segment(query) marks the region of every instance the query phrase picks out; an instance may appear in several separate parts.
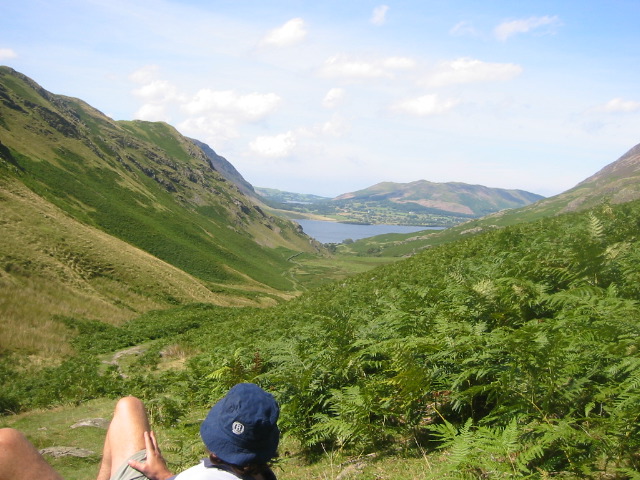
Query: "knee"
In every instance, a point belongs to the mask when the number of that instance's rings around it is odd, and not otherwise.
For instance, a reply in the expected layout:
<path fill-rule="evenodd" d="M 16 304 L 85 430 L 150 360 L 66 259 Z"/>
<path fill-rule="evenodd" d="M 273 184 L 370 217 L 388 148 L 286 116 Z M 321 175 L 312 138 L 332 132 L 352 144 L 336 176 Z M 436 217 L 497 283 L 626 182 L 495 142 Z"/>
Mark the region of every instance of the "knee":
<path fill-rule="evenodd" d="M 138 408 L 144 404 L 139 398 L 132 396 L 127 396 L 119 399 L 116 405 L 116 409 Z"/>
<path fill-rule="evenodd" d="M 142 401 L 136 397 L 132 396 L 128 396 L 120 399 L 117 403 L 115 407 L 114 416 L 120 414 L 125 414 L 129 412 L 135 412 L 144 411 L 145 407 Z"/>
<path fill-rule="evenodd" d="M 15 429 L 11 428 L 2 428 L 0 431 L 0 456 L 3 453 L 8 454 L 17 450 L 29 443 L 25 436 L 19 431 Z"/>

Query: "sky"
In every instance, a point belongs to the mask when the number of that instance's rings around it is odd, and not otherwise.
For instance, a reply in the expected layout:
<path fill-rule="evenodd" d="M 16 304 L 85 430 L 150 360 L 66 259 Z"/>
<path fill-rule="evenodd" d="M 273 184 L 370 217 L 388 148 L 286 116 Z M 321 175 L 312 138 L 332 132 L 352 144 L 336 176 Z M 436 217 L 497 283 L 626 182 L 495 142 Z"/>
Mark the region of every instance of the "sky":
<path fill-rule="evenodd" d="M 53 93 L 79 98 L 116 120 L 166 121 L 184 135 L 201 140 L 225 158 L 254 186 L 333 197 L 384 182 L 461 182 L 497 188 L 518 189 L 550 196 L 566 191 L 615 160 L 640 142 L 640 0 L 483 0 L 328 0 L 320 1 L 284 0 L 0 0 L 0 62 L 26 75 Z"/>

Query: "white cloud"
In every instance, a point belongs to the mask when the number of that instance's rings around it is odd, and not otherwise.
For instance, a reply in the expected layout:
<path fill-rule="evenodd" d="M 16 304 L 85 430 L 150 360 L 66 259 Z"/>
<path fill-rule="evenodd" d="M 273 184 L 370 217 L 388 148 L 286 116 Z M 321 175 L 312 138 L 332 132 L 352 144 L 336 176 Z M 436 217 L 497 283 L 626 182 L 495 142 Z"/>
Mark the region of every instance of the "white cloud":
<path fill-rule="evenodd" d="M 159 68 L 157 65 L 147 65 L 137 70 L 130 75 L 129 74 L 129 79 L 135 83 L 142 84 L 149 83 L 158 78 Z"/>
<path fill-rule="evenodd" d="M 189 114 L 196 115 L 207 112 L 217 114 L 230 114 L 236 116 L 240 119 L 247 121 L 257 121 L 263 118 L 275 110 L 281 101 L 280 97 L 273 93 L 259 93 L 255 92 L 247 94 L 240 94 L 232 90 L 217 91 L 210 89 L 202 89 L 196 93 L 191 101 L 183 105 L 183 110 Z"/>
<path fill-rule="evenodd" d="M 237 128 L 237 124 L 234 119 L 222 116 L 210 116 L 204 116 L 192 117 L 185 120 L 178 125 L 179 130 L 192 137 L 199 138 L 212 145 L 221 146 L 226 142 L 234 139 L 240 136 Z"/>
<path fill-rule="evenodd" d="M 443 62 L 429 75 L 425 78 L 424 85 L 431 87 L 438 87 L 455 84 L 459 84 L 496 81 L 505 81 L 514 78 L 520 74 L 523 70 L 521 66 L 510 63 L 491 63 L 469 58 L 461 58 L 451 61 Z"/>
<path fill-rule="evenodd" d="M 413 59 L 408 57 L 390 57 L 383 59 L 379 62 L 384 68 L 396 70 L 409 69 L 415 68 L 417 62 Z"/>
<path fill-rule="evenodd" d="M 175 86 L 164 80 L 154 80 L 149 83 L 133 91 L 134 95 L 143 99 L 148 102 L 157 104 L 162 103 L 166 103 L 180 98 L 177 88 Z"/>
<path fill-rule="evenodd" d="M 334 108 L 338 106 L 343 100 L 345 96 L 345 90 L 341 88 L 333 88 L 328 91 L 323 100 L 323 106 L 326 108 Z"/>
<path fill-rule="evenodd" d="M 151 121 L 159 121 L 170 122 L 171 118 L 168 114 L 164 105 L 148 103 L 141 106 L 138 110 L 134 115 L 134 118 L 142 120 Z"/>
<path fill-rule="evenodd" d="M 331 57 L 326 60 L 321 70 L 322 74 L 329 77 L 338 77 L 354 79 L 381 78 L 392 78 L 394 75 L 394 70 L 408 69 L 415 67 L 415 61 L 407 57 L 391 57 L 369 61 L 352 59 L 343 54 L 339 54 Z"/>
<path fill-rule="evenodd" d="M 453 99 L 441 99 L 437 94 L 428 94 L 415 98 L 406 100 L 399 102 L 392 106 L 392 110 L 399 112 L 417 116 L 425 116 L 443 114 L 453 109 L 456 105 L 460 103 L 459 100 Z"/>
<path fill-rule="evenodd" d="M 133 95 L 142 100 L 143 103 L 133 116 L 138 119 L 150 121 L 163 121 L 168 122 L 172 119 L 166 109 L 171 103 L 183 101 L 184 97 L 180 95 L 177 88 L 166 80 L 158 79 L 159 68 L 155 65 L 148 65 L 132 73 L 128 78 L 141 86 L 132 91 Z"/>
<path fill-rule="evenodd" d="M 636 101 L 626 100 L 621 99 L 623 98 L 614 98 L 601 107 L 601 110 L 610 113 L 628 113 L 640 111 L 640 102 Z"/>
<path fill-rule="evenodd" d="M 302 18 L 295 18 L 290 20 L 283 25 L 270 31 L 261 41 L 261 45 L 266 45 L 270 46 L 283 47 L 294 45 L 304 40 L 307 34 L 305 22 Z"/>
<path fill-rule="evenodd" d="M 449 34 L 455 36 L 476 36 L 478 33 L 474 26 L 470 22 L 466 21 L 461 21 L 454 26 L 450 29 Z"/>
<path fill-rule="evenodd" d="M 324 64 L 322 71 L 326 76 L 335 77 L 362 78 L 372 78 L 389 76 L 389 73 L 378 64 L 369 62 L 348 59 L 345 55 L 336 55 L 327 59 Z"/>
<path fill-rule="evenodd" d="M 386 21 L 386 15 L 389 9 L 388 5 L 381 5 L 374 8 L 370 21 L 374 25 L 378 26 L 383 25 Z"/>
<path fill-rule="evenodd" d="M 350 127 L 349 123 L 346 120 L 339 116 L 334 116 L 332 119 L 322 124 L 319 130 L 321 134 L 336 137 L 340 137 L 349 131 Z"/>
<path fill-rule="evenodd" d="M 255 153 L 262 156 L 273 158 L 281 158 L 290 155 L 296 145 L 296 140 L 294 132 L 290 131 L 286 133 L 273 136 L 260 136 L 254 139 L 249 145 L 251 150 Z"/>
<path fill-rule="evenodd" d="M 510 37 L 517 34 L 530 32 L 530 31 L 544 27 L 548 27 L 547 32 L 554 27 L 560 26 L 561 22 L 557 16 L 545 16 L 541 17 L 531 17 L 527 19 L 522 19 L 503 22 L 494 29 L 494 35 L 498 40 L 505 41 Z"/>
<path fill-rule="evenodd" d="M 13 50 L 9 48 L 0 48 L 0 60 L 6 60 L 10 59 L 17 58 L 17 53 Z"/>
<path fill-rule="evenodd" d="M 143 103 L 135 114 L 135 118 L 152 121 L 170 121 L 169 112 L 182 118 L 177 121 L 179 129 L 187 134 L 219 145 L 239 137 L 243 124 L 253 123 L 261 120 L 274 111 L 281 102 L 281 98 L 274 93 L 240 93 L 233 90 L 216 90 L 208 88 L 200 89 L 197 93 L 188 95 L 180 91 L 178 87 L 160 78 L 158 66 L 148 65 L 132 73 L 128 79 L 140 85 L 131 92 Z"/>

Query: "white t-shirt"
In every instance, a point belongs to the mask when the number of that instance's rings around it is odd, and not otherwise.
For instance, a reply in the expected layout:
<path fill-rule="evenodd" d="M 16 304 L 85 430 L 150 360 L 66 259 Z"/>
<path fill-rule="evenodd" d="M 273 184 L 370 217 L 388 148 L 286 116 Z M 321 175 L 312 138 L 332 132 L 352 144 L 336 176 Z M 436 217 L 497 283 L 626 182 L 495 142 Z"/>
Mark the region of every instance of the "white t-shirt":
<path fill-rule="evenodd" d="M 239 480 L 254 479 L 251 475 L 241 477 L 232 472 L 228 466 L 224 465 L 214 465 L 209 458 L 206 458 L 198 464 L 190 468 L 171 478 L 170 480 Z M 261 475 L 266 480 L 277 480 L 275 475 L 271 469 L 269 469 Z"/>
<path fill-rule="evenodd" d="M 214 467 L 206 467 L 204 461 L 182 472 L 175 477 L 175 480 L 238 480 L 239 477 L 232 473 L 223 469 Z"/>

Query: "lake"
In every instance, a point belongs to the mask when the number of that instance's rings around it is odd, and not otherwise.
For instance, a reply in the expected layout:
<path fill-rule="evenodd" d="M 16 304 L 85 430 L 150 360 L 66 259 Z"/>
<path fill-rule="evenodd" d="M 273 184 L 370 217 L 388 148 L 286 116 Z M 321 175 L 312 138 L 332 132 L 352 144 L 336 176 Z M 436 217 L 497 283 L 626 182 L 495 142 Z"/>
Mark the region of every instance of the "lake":
<path fill-rule="evenodd" d="M 356 240 L 389 233 L 411 233 L 424 230 L 439 230 L 443 228 L 439 227 L 410 226 L 381 224 L 369 225 L 351 224 L 327 221 L 309 220 L 297 219 L 296 222 L 300 224 L 306 234 L 314 238 L 322 243 L 341 243 L 346 239 Z"/>

